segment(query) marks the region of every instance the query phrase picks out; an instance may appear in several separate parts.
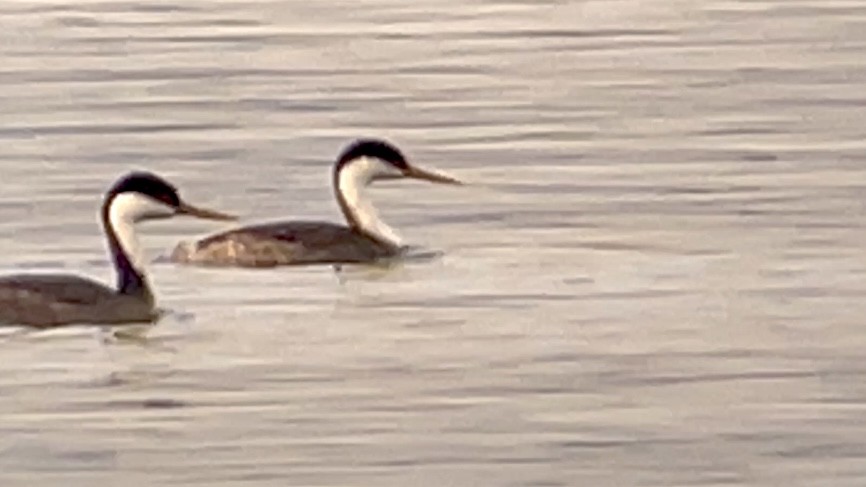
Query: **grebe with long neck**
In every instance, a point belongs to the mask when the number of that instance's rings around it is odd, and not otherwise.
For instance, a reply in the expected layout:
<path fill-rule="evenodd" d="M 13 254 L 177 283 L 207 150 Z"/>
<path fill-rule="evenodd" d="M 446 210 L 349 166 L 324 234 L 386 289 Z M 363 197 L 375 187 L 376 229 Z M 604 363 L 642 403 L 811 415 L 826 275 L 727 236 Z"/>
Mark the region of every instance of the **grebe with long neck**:
<path fill-rule="evenodd" d="M 443 184 L 458 185 L 463 184 L 452 177 L 420 168 L 409 163 L 399 149 L 384 140 L 362 139 L 350 144 L 338 157 L 333 169 L 333 186 L 336 198 L 347 225 L 314 221 L 294 221 L 267 223 L 243 227 L 214 235 L 193 243 L 180 242 L 172 254 L 172 259 L 177 262 L 197 264 L 248 267 L 269 267 L 285 265 L 367 263 L 401 255 L 404 249 L 402 241 L 395 231 L 381 219 L 372 203 L 366 196 L 366 190 L 374 181 L 408 178 Z"/>
<path fill-rule="evenodd" d="M 232 216 L 190 205 L 181 199 L 176 188 L 158 176 L 145 172 L 133 172 L 119 179 L 107 193 L 100 214 L 116 276 L 116 288 L 109 287 L 85 277 L 63 274 L 21 274 L 0 276 L 0 324 L 47 327 L 76 324 L 116 324 L 153 322 L 158 316 L 152 291 L 144 270 L 144 258 L 137 240 L 135 225 L 140 222 L 183 215 L 215 220 L 233 220 Z"/>

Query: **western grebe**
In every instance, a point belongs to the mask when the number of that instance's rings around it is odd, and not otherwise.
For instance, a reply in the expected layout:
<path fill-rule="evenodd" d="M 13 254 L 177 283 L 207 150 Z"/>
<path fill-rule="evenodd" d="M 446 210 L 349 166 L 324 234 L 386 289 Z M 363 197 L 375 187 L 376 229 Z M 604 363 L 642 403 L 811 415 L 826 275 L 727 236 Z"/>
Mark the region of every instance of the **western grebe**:
<path fill-rule="evenodd" d="M 139 222 L 182 215 L 215 220 L 232 220 L 236 218 L 219 212 L 195 207 L 182 201 L 175 187 L 156 175 L 144 172 L 133 172 L 119 179 L 106 194 L 100 214 L 117 277 L 116 289 L 87 278 L 68 274 L 21 274 L 0 276 L 0 323 L 46 327 L 74 324 L 116 324 L 154 322 L 158 316 L 152 292 L 144 271 L 143 256 L 138 245 L 134 227 Z"/>
<path fill-rule="evenodd" d="M 360 263 L 371 263 L 377 260 L 401 255 L 405 249 L 396 233 L 379 218 L 375 209 L 364 193 L 365 188 L 374 181 L 386 179 L 412 178 L 445 184 L 458 185 L 463 184 L 454 178 L 411 165 L 397 147 L 383 140 L 363 139 L 350 144 L 339 156 L 333 170 L 333 185 L 337 201 L 348 225 L 316 221 L 294 221 L 267 223 L 243 227 L 213 235 L 194 243 L 182 242 L 173 251 L 172 260 L 185 263 L 248 267 L 269 267 L 286 265 Z"/>

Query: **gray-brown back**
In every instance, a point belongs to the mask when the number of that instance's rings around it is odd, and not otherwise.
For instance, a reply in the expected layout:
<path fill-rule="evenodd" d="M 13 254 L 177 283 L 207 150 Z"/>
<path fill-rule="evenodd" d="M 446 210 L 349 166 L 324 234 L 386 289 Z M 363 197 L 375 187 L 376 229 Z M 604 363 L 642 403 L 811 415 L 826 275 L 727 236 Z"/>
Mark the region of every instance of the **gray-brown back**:
<path fill-rule="evenodd" d="M 71 275 L 46 274 L 42 275 L 11 275 L 0 278 L 0 324 L 46 327 L 78 323 L 106 324 L 152 322 L 156 317 L 152 299 L 148 296 L 131 296 L 119 294 L 113 289 L 90 279 Z"/>
<path fill-rule="evenodd" d="M 355 263 L 369 263 L 381 259 L 398 255 L 402 250 L 398 247 L 383 244 L 349 227 L 326 222 L 305 221 L 281 222 L 249 226 L 217 234 L 201 240 L 191 248 L 184 250 L 179 247 L 174 253 L 175 260 L 212 265 L 233 265 L 249 267 L 268 267 L 284 265 Z"/>

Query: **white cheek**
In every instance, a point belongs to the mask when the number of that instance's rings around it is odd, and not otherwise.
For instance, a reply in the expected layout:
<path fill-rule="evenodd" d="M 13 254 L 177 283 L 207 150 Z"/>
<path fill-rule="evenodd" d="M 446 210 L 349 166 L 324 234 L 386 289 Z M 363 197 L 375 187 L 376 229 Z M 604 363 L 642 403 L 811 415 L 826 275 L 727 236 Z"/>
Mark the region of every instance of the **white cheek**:
<path fill-rule="evenodd" d="M 157 218 L 170 216 L 174 214 L 174 209 L 163 203 L 139 193 L 124 193 L 114 197 L 110 209 L 110 219 L 115 223 L 119 224 L 127 222 L 132 223 L 136 222 L 149 218 Z"/>
<path fill-rule="evenodd" d="M 385 177 L 389 176 L 393 177 L 402 175 L 399 169 L 381 159 L 368 157 L 362 157 L 351 162 L 343 170 L 343 180 L 348 184 L 355 186 L 365 186 L 380 177 Z"/>
<path fill-rule="evenodd" d="M 378 159 L 375 159 L 377 167 L 376 169 L 377 173 L 377 176 L 384 176 L 397 177 L 402 176 L 402 172 L 397 168 L 391 164 L 385 162 Z"/>

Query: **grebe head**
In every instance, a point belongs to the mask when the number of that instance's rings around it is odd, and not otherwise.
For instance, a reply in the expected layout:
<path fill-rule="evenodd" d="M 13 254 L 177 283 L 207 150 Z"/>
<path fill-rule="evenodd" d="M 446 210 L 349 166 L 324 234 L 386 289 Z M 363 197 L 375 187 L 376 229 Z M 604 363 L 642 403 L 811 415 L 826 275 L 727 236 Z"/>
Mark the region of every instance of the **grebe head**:
<path fill-rule="evenodd" d="M 102 207 L 102 219 L 108 240 L 109 248 L 114 260 L 117 273 L 118 291 L 125 294 L 142 294 L 152 301 L 152 297 L 144 275 L 144 255 L 136 237 L 135 224 L 146 220 L 161 219 L 182 215 L 187 215 L 205 219 L 220 220 L 234 220 L 234 217 L 220 212 L 196 207 L 183 201 L 175 187 L 160 177 L 148 172 L 132 172 L 119 179 L 108 191 Z"/>
<path fill-rule="evenodd" d="M 158 176 L 147 172 L 132 172 L 118 180 L 107 193 L 105 205 L 108 211 L 109 220 L 116 221 L 123 220 L 133 223 L 149 220 L 168 218 L 175 216 L 184 215 L 213 220 L 234 220 L 235 217 L 219 212 L 194 206 L 182 200 L 176 187 Z"/>
<path fill-rule="evenodd" d="M 372 204 L 364 195 L 364 188 L 376 180 L 411 178 L 438 183 L 458 185 L 462 183 L 451 177 L 419 168 L 410 164 L 400 150 L 384 140 L 370 139 L 360 139 L 351 144 L 340 154 L 334 169 L 334 187 L 339 204 L 350 226 L 362 232 L 381 243 L 395 247 L 401 247 L 401 240 L 394 230 L 381 220 Z"/>
<path fill-rule="evenodd" d="M 359 139 L 348 146 L 339 157 L 334 171 L 338 175 L 350 171 L 357 184 L 364 185 L 380 180 L 410 178 L 443 184 L 462 185 L 460 181 L 449 176 L 420 168 L 409 163 L 401 151 L 389 142 L 379 139 Z"/>

